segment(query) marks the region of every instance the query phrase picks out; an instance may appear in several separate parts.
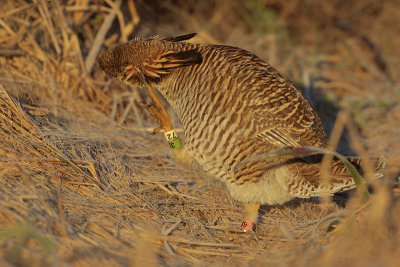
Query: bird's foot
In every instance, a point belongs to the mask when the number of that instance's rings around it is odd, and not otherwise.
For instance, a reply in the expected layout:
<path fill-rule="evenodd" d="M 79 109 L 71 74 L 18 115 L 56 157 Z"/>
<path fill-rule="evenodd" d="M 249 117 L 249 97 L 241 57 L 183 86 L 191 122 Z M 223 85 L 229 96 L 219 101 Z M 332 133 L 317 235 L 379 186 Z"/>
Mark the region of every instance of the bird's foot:
<path fill-rule="evenodd" d="M 255 225 L 252 221 L 248 220 L 244 219 L 241 225 L 241 228 L 243 232 L 251 232 L 255 230 Z"/>
<path fill-rule="evenodd" d="M 150 114 L 150 115 L 156 119 L 159 126 L 159 127 L 154 129 L 152 133 L 153 134 L 159 133 L 162 129 L 166 132 L 171 131 L 173 128 L 172 123 L 169 116 L 161 102 L 154 92 L 150 84 L 146 86 L 146 89 L 149 95 L 153 101 L 153 104 L 149 105 L 143 104 L 142 105 Z"/>
<path fill-rule="evenodd" d="M 152 117 L 156 119 L 159 126 L 152 131 L 152 134 L 155 134 L 163 130 L 166 132 L 170 131 L 173 127 L 172 128 L 172 123 L 170 119 L 168 114 L 163 107 L 159 109 L 156 105 L 152 104 L 148 105 L 143 103 L 141 103 L 142 107 L 146 109 Z"/>
<path fill-rule="evenodd" d="M 246 214 L 246 219 L 242 221 L 241 229 L 245 232 L 251 232 L 255 230 L 255 225 L 258 220 L 258 211 L 260 207 L 260 203 L 247 203 L 245 204 Z"/>

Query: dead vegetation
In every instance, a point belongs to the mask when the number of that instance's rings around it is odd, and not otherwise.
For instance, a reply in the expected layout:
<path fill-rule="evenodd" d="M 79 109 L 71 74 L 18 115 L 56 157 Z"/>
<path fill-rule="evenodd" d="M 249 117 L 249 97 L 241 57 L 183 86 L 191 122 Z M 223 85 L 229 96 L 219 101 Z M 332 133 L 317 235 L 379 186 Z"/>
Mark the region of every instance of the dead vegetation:
<path fill-rule="evenodd" d="M 400 205 L 398 188 L 393 188 L 400 168 L 400 106 L 399 69 L 400 47 L 399 1 L 290 1 L 155 1 L 150 5 L 146 1 L 76 0 L 63 1 L 27 0 L 5 1 L 0 6 L 0 266 L 88 265 L 147 265 L 250 265 L 363 266 L 367 265 L 398 266 L 400 251 Z M 256 234 L 248 234 L 238 231 L 244 210 L 241 204 L 231 200 L 224 187 L 206 179 L 199 173 L 171 158 L 167 145 L 161 136 L 150 136 L 148 132 L 155 124 L 140 108 L 139 103 L 148 100 L 141 88 L 128 88 L 115 80 L 110 80 L 93 64 L 99 49 L 127 40 L 134 35 L 173 35 L 198 31 L 197 42 L 223 43 L 239 46 L 254 52 L 274 65 L 303 88 L 305 94 L 317 109 L 327 128 L 332 130 L 338 109 L 349 115 L 347 122 L 338 120 L 337 126 L 348 131 L 338 149 L 347 152 L 349 145 L 359 156 L 384 155 L 388 161 L 384 179 L 374 185 L 374 193 L 366 204 L 354 193 L 344 208 L 327 201 L 293 201 L 282 207 L 265 207 Z"/>

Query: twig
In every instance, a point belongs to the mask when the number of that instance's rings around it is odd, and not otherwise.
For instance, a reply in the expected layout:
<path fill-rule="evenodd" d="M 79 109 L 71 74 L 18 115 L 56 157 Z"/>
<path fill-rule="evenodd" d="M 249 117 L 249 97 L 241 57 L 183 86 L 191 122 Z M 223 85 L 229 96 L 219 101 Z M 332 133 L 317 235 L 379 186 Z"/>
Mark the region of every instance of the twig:
<path fill-rule="evenodd" d="M 179 238 L 167 236 L 163 236 L 159 237 L 161 241 L 167 241 L 173 243 L 180 243 L 193 245 L 200 246 L 218 247 L 225 248 L 242 248 L 240 247 L 242 246 L 233 244 L 225 243 L 217 243 L 205 242 L 195 241 Z"/>
<path fill-rule="evenodd" d="M 116 12 L 116 14 L 120 28 L 120 41 L 125 42 L 128 40 L 127 37 L 125 30 L 125 23 L 123 15 L 120 9 L 115 5 L 113 1 L 109 0 L 105 0 L 105 2 L 113 8 Z"/>
<path fill-rule="evenodd" d="M 105 37 L 115 18 L 118 12 L 117 8 L 119 9 L 120 6 L 122 1 L 120 0 L 119 0 L 115 7 L 112 11 L 107 17 L 104 21 L 97 34 L 94 41 L 89 53 L 85 61 L 85 70 L 89 73 L 91 72 L 95 63 L 98 54 L 103 43 L 104 43 Z"/>
<path fill-rule="evenodd" d="M 341 219 L 341 217 L 344 213 L 346 211 L 342 210 L 338 210 L 338 211 L 331 213 L 324 217 L 320 219 L 309 222 L 302 225 L 300 226 L 303 227 L 308 226 L 312 224 L 317 224 L 311 229 L 310 229 L 304 233 L 303 233 L 299 239 L 301 239 L 305 238 L 308 234 L 312 233 L 315 239 L 316 233 L 321 224 L 326 221 L 330 219 L 335 219 L 333 218 Z M 293 230 L 297 229 L 297 227 L 292 229 Z"/>
<path fill-rule="evenodd" d="M 26 54 L 23 50 L 19 49 L 0 49 L 0 56 L 8 57 L 19 56 L 26 56 Z"/>
<path fill-rule="evenodd" d="M 42 17 L 51 39 L 57 54 L 60 54 L 61 52 L 61 48 L 59 44 L 55 33 L 54 26 L 51 19 L 51 15 L 46 2 L 44 0 L 40 0 L 40 5 L 38 5 L 38 10 Z"/>
<path fill-rule="evenodd" d="M 166 236 L 170 235 L 173 230 L 182 222 L 182 219 L 179 218 L 177 222 L 174 223 L 171 227 L 166 230 L 161 233 Z"/>
<path fill-rule="evenodd" d="M 180 249 L 178 249 L 178 246 L 171 245 L 171 247 L 173 247 L 176 252 L 182 256 L 190 260 L 194 263 L 201 263 L 199 262 L 201 261 L 196 258 L 185 252 Z"/>
<path fill-rule="evenodd" d="M 104 12 L 111 12 L 112 8 L 110 8 L 102 6 L 96 4 L 94 5 L 79 5 L 69 6 L 65 6 L 64 9 L 67 12 L 73 12 L 86 11 L 90 11 L 97 10 L 100 14 L 104 14 Z"/>
<path fill-rule="evenodd" d="M 57 203 L 58 213 L 59 213 L 58 216 L 60 219 L 60 231 L 63 237 L 66 238 L 68 237 L 68 232 L 66 226 L 66 220 L 65 215 L 63 202 L 62 183 L 62 179 L 59 178 L 59 186 L 57 190 L 56 205 Z"/>
<path fill-rule="evenodd" d="M 144 125 L 141 117 L 139 111 L 134 102 L 134 95 L 130 95 L 132 96 L 129 96 L 129 101 L 131 105 L 131 107 L 135 115 L 137 121 L 139 125 L 140 129 L 144 129 Z M 141 131 L 144 132 L 144 130 Z M 135 92 L 136 94 L 136 91 Z M 152 130 L 151 131 L 152 133 Z"/>
<path fill-rule="evenodd" d="M 363 144 L 362 143 L 359 132 L 356 128 L 355 123 L 351 120 L 347 120 L 345 124 L 347 129 L 348 129 L 352 142 L 352 146 L 355 150 L 360 156 L 362 163 L 363 163 L 361 167 L 364 169 L 365 176 L 367 181 L 372 181 L 373 179 L 374 169 L 372 166 L 372 164 L 367 152 Z"/>
<path fill-rule="evenodd" d="M 12 36 L 14 36 L 17 34 L 3 21 L 0 17 L 0 26 L 4 28 L 7 33 Z"/>
<path fill-rule="evenodd" d="M 157 184 L 158 187 L 162 190 L 171 195 L 177 196 L 178 197 L 190 199 L 203 203 L 217 205 L 224 207 L 233 208 L 231 207 L 230 207 L 221 203 L 217 203 L 210 201 L 206 201 L 206 200 L 195 197 L 185 194 L 179 192 L 175 190 L 176 191 L 172 191 L 162 184 Z"/>
<path fill-rule="evenodd" d="M 132 108 L 133 104 L 134 106 L 133 102 L 129 101 L 128 104 L 125 109 L 118 123 L 121 125 L 124 123 L 129 113 Z"/>
<path fill-rule="evenodd" d="M 147 127 L 130 127 L 128 128 L 134 131 L 139 131 L 143 132 L 152 133 L 154 129 L 155 128 Z M 182 128 L 177 128 L 174 130 L 178 133 L 182 133 L 184 132 Z"/>
<path fill-rule="evenodd" d="M 114 120 L 116 119 L 116 117 L 118 106 L 119 101 L 120 103 L 120 98 L 117 93 L 114 93 L 113 99 L 112 110 L 110 116 L 111 119 Z"/>
<path fill-rule="evenodd" d="M 332 213 L 326 216 L 319 221 L 315 226 L 313 230 L 313 239 L 316 240 L 317 238 L 317 234 L 318 230 L 320 227 L 322 223 L 331 219 L 341 219 L 340 214 L 341 216 L 344 212 L 344 210 L 339 210 L 339 211 Z"/>
<path fill-rule="evenodd" d="M 336 151 L 336 149 L 343 131 L 345 123 L 346 123 L 348 117 L 348 113 L 345 111 L 341 111 L 338 115 L 333 128 L 328 144 L 327 149 L 331 151 Z M 326 183 L 328 182 L 328 179 L 330 175 L 330 169 L 329 167 L 331 162 L 333 158 L 333 154 L 324 154 L 320 169 L 321 171 L 322 181 Z"/>
<path fill-rule="evenodd" d="M 296 249 L 295 240 L 294 236 L 292 234 L 283 224 L 280 223 L 277 225 L 280 230 L 286 237 L 291 245 L 293 249 Z"/>
<path fill-rule="evenodd" d="M 232 250 L 226 251 L 216 251 L 202 250 L 198 250 L 187 248 L 180 248 L 180 250 L 190 253 L 200 255 L 220 256 L 231 257 L 233 252 L 239 253 L 237 252 L 243 252 L 241 251 L 230 251 Z"/>
<path fill-rule="evenodd" d="M 118 238 L 120 234 L 120 230 L 121 226 L 120 225 L 123 220 L 125 220 L 125 217 L 122 215 L 120 215 L 117 222 L 116 223 L 114 227 L 113 234 L 113 236 L 114 238 Z"/>
<path fill-rule="evenodd" d="M 176 255 L 168 242 L 164 242 L 164 246 L 167 251 L 170 255 L 174 256 Z"/>

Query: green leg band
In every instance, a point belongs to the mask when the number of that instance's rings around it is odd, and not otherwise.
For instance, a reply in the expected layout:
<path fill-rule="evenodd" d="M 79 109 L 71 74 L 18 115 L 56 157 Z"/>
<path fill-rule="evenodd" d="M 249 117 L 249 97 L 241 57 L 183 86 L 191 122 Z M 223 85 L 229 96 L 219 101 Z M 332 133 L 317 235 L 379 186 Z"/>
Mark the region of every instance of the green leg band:
<path fill-rule="evenodd" d="M 182 147 L 182 145 L 181 141 L 179 137 L 176 137 L 176 139 L 169 141 L 168 141 L 170 148 L 171 149 L 173 150 L 178 149 Z"/>

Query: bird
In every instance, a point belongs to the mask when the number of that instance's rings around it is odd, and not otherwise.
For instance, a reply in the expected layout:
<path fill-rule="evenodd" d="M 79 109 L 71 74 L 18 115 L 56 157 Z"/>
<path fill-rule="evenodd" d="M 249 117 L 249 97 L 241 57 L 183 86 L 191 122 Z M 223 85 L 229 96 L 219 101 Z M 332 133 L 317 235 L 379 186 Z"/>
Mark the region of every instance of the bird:
<path fill-rule="evenodd" d="M 251 156 L 267 153 L 285 147 L 300 148 L 306 146 L 326 148 L 328 144 L 328 138 L 318 115 L 296 85 L 270 65 L 256 55 L 241 48 L 225 45 L 189 43 L 195 33 L 173 37 L 161 38 L 157 36 L 143 38 L 137 37 L 100 53 L 97 64 L 108 76 L 117 77 L 126 84 L 141 86 L 146 86 L 155 104 L 144 106 L 157 120 L 159 125 L 153 132 L 170 131 L 173 127 L 165 108 L 154 94 L 151 88 L 156 88 L 170 105 L 180 120 L 184 131 L 185 141 L 181 148 L 173 150 L 176 159 L 199 169 L 208 176 L 221 181 L 225 184 L 232 198 L 245 204 L 246 216 L 241 225 L 242 231 L 253 231 L 258 221 L 260 205 L 281 205 L 295 198 L 306 198 L 332 195 L 355 187 L 355 182 L 343 163 L 335 158 L 330 162 L 329 178 L 321 177 L 321 156 L 307 156 L 295 158 L 281 157 L 264 158 L 239 164 Z M 358 168 L 362 165 L 359 159 L 348 157 L 349 161 Z"/>

